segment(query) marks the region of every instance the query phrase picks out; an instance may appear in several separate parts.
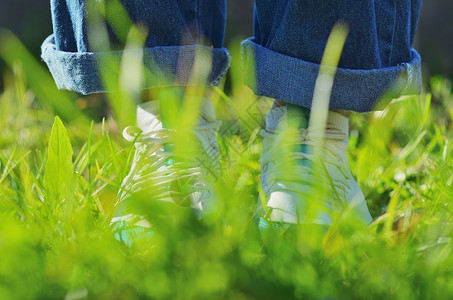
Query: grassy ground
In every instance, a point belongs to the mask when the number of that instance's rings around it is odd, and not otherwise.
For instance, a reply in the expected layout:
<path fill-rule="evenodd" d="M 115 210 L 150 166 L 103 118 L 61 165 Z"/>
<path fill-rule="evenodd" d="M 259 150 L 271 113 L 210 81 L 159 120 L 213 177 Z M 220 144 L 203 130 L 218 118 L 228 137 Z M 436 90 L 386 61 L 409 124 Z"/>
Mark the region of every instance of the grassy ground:
<path fill-rule="evenodd" d="M 150 203 L 141 202 L 142 210 L 156 226 L 154 237 L 128 248 L 115 240 L 109 226 L 118 188 L 130 165 L 133 146 L 123 140 L 119 132 L 129 119 L 109 116 L 103 121 L 92 123 L 86 99 L 78 99 L 74 94 L 56 91 L 47 73 L 16 44 L 15 56 L 3 48 L 2 56 L 13 69 L 4 76 L 5 88 L 0 97 L 0 299 L 144 299 L 149 298 L 208 299 L 292 299 L 449 299 L 453 298 L 452 211 L 453 186 L 452 137 L 453 98 L 451 83 L 439 77 L 430 79 L 428 93 L 391 104 L 382 112 L 351 115 L 350 152 L 351 168 L 363 190 L 374 221 L 368 228 L 341 219 L 325 233 L 315 228 L 299 228 L 295 231 L 278 230 L 261 233 L 257 229 L 255 209 L 258 193 L 260 140 L 259 130 L 270 100 L 256 98 L 241 82 L 239 62 L 234 60 L 227 87 L 207 91 L 215 104 L 219 119 L 225 120 L 219 138 L 224 173 L 217 190 L 219 194 L 214 211 L 201 220 L 191 217 L 191 213 L 178 208 L 162 210 Z M 114 94 L 109 99 L 115 115 L 115 98 Z"/>

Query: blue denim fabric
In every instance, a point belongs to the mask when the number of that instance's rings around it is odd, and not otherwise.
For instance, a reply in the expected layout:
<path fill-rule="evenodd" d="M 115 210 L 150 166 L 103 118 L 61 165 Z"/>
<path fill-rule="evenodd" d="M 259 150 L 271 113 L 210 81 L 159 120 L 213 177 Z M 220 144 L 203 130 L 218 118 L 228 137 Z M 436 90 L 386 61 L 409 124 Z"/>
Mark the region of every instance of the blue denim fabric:
<path fill-rule="evenodd" d="M 421 90 L 421 77 L 420 56 L 412 47 L 416 26 L 422 0 L 365 0 L 361 1 L 345 0 L 255 0 L 255 36 L 242 42 L 242 58 L 245 74 L 245 82 L 257 94 L 281 100 L 305 107 L 311 107 L 315 81 L 319 71 L 319 66 L 328 37 L 335 23 L 341 20 L 349 25 L 350 29 L 335 78 L 329 109 L 352 110 L 362 112 L 381 108 L 392 99 L 405 95 L 418 94 Z M 230 58 L 226 49 L 222 48 L 225 23 L 225 0 L 121 0 L 133 22 L 144 25 L 149 31 L 144 52 L 144 63 L 150 74 L 145 81 L 145 87 L 188 84 L 196 49 L 212 52 L 212 64 L 205 67 L 211 69 L 207 85 L 217 85 L 228 68 Z M 51 0 L 54 32 L 43 44 L 43 57 L 52 72 L 58 87 L 77 91 L 85 94 L 105 91 L 95 62 L 107 54 L 120 58 L 124 51 L 92 52 L 87 37 L 85 0 Z M 112 44 L 120 40 L 109 30 Z"/>
<path fill-rule="evenodd" d="M 349 32 L 337 71 L 330 101 L 330 109 L 351 110 L 362 112 L 381 108 L 390 100 L 404 95 L 417 94 L 421 92 L 421 62 L 419 54 L 411 47 L 413 41 L 421 4 L 421 0 L 364 0 L 360 1 L 350 0 L 255 0 L 255 36 L 243 42 L 243 60 L 246 73 L 246 82 L 257 94 L 279 99 L 291 103 L 307 107 L 311 107 L 315 82 L 319 71 L 319 65 L 329 35 L 335 23 L 340 20 L 349 25 Z"/>
<path fill-rule="evenodd" d="M 87 1 L 83 0 L 51 0 L 51 10 L 54 34 L 48 37 L 42 45 L 42 57 L 47 64 L 59 88 L 71 90 L 86 94 L 107 91 L 102 82 L 98 66 L 99 61 L 113 60 L 118 62 L 125 52 L 137 52 L 143 50 L 143 63 L 147 70 L 144 84 L 145 88 L 160 86 L 199 84 L 190 77 L 192 70 L 196 51 L 202 57 L 212 57 L 212 61 L 203 65 L 210 73 L 205 84 L 212 85 L 218 85 L 229 67 L 230 59 L 228 51 L 222 47 L 224 36 L 226 13 L 225 0 L 146 0 L 125 0 L 121 1 L 131 21 L 145 28 L 148 32 L 145 44 L 146 48 L 139 50 L 134 49 L 112 51 L 110 46 L 121 45 L 121 37 L 115 35 L 112 25 L 128 27 L 128 22 L 113 13 L 108 18 L 108 32 L 111 44 L 97 52 L 93 50 L 88 38 L 89 11 Z M 114 1 L 110 0 L 96 1 L 104 4 L 108 12 L 108 5 L 113 5 Z M 210 53 L 207 56 L 202 53 Z"/>

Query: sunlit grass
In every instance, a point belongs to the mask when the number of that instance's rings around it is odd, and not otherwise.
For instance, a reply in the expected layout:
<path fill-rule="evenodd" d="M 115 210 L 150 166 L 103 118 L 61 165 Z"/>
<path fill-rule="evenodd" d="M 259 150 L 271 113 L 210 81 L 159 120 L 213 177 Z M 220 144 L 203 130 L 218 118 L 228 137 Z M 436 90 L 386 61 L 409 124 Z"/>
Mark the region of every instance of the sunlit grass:
<path fill-rule="evenodd" d="M 451 158 L 453 99 L 450 81 L 436 76 L 429 81 L 428 93 L 391 104 L 382 112 L 351 115 L 351 129 L 349 149 L 351 168 L 362 188 L 375 221 L 367 228 L 341 219 L 326 232 L 315 227 L 301 227 L 296 230 L 259 232 L 256 224 L 261 138 L 258 133 L 265 114 L 271 103 L 269 99 L 258 98 L 242 84 L 240 64 L 233 62 L 228 85 L 202 91 L 215 102 L 217 117 L 224 121 L 219 138 L 223 176 L 216 186 L 218 196 L 213 209 L 202 219 L 195 218 L 189 209 L 162 207 L 139 197 L 135 199 L 147 217 L 156 224 L 154 239 L 136 243 L 129 248 L 115 240 L 109 226 L 121 181 L 128 172 L 134 148 L 121 138 L 121 126 L 110 114 L 103 122 L 91 123 L 85 112 L 71 105 L 72 113 L 58 103 L 58 94 L 65 103 L 75 100 L 76 95 L 58 91 L 49 82 L 49 75 L 39 77 L 33 72 L 44 72 L 43 66 L 31 61 L 23 48 L 17 57 L 3 49 L 3 57 L 12 68 L 4 76 L 6 88 L 0 96 L 0 299 L 129 299 L 144 298 L 201 299 L 205 298 L 264 299 L 316 298 L 320 299 L 381 298 L 402 299 L 451 299 L 453 295 L 452 219 L 453 171 Z M 193 124 L 193 111 L 180 110 L 180 116 L 189 124 Z M 238 42 L 231 46 L 233 57 L 239 57 Z M 125 116 L 120 122 L 128 122 Z"/>

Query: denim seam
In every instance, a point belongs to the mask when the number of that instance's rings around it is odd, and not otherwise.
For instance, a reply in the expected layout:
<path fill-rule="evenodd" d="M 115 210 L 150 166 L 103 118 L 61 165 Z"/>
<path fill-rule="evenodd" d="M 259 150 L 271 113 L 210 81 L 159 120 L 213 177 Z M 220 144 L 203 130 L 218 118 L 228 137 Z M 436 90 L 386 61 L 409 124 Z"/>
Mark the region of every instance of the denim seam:
<path fill-rule="evenodd" d="M 196 19 L 195 20 L 196 24 L 196 32 L 197 30 L 196 36 L 199 38 L 201 36 L 200 23 L 200 19 L 199 4 L 199 0 L 196 0 L 194 1 L 195 5 L 195 9 Z"/>
<path fill-rule="evenodd" d="M 213 86 L 218 86 L 223 78 L 225 76 L 229 69 L 231 64 L 231 57 L 227 51 L 228 56 L 228 60 L 227 67 L 221 72 L 217 78 L 213 80 Z"/>
<path fill-rule="evenodd" d="M 396 24 L 397 8 L 396 3 L 394 3 L 395 7 L 395 14 L 393 26 L 392 39 L 392 46 L 390 50 L 389 58 L 388 62 L 391 63 L 393 59 L 392 60 L 393 54 L 393 45 L 395 40 Z"/>

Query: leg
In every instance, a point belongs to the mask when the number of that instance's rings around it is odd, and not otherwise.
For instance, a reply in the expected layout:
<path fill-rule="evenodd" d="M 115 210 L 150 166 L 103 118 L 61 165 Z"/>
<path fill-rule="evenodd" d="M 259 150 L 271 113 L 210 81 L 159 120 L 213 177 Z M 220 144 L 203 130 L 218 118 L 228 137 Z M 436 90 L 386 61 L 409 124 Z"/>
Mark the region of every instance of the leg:
<path fill-rule="evenodd" d="M 257 94 L 281 100 L 310 108 L 313 95 L 314 84 L 317 77 L 322 56 L 330 32 L 335 23 L 342 20 L 348 24 L 349 32 L 338 68 L 331 96 L 330 109 L 341 110 L 351 110 L 361 112 L 373 110 L 377 104 L 385 104 L 390 100 L 404 95 L 418 94 L 421 89 L 420 55 L 411 47 L 414 37 L 421 0 L 387 1 L 344 1 L 330 0 L 326 1 L 298 0 L 255 0 L 255 36 L 243 42 L 243 59 L 246 76 L 246 82 Z"/>
<path fill-rule="evenodd" d="M 103 83 L 97 63 L 105 61 L 113 57 L 118 64 L 122 56 L 142 51 L 145 75 L 143 88 L 164 86 L 209 85 L 218 85 L 229 64 L 228 50 L 222 48 L 225 24 L 225 0 L 150 0 L 146 1 L 128 0 L 103 0 L 51 0 L 54 32 L 44 43 L 42 56 L 49 67 L 59 88 L 72 90 L 85 94 L 110 91 Z M 153 101 L 140 105 L 137 109 L 137 126 L 127 127 L 123 132 L 124 137 L 135 144 L 136 149 L 130 173 L 123 179 L 115 208 L 116 212 L 112 222 L 116 237 L 128 245 L 138 237 L 145 238 L 154 235 L 147 228 L 151 227 L 140 208 L 135 209 L 130 197 L 144 197 L 150 203 L 161 200 L 202 210 L 204 205 L 212 196 L 209 192 L 209 181 L 217 175 L 219 150 L 216 140 L 216 131 L 221 123 L 216 121 L 212 102 L 207 99 L 198 100 L 200 116 L 193 126 L 182 130 L 188 142 L 183 146 L 192 150 L 191 155 L 174 151 L 170 145 L 177 143 L 171 120 L 164 125 L 161 117 L 164 109 L 169 107 L 166 101 Z M 144 49 L 125 49 L 125 40 L 133 23 L 145 28 Z M 201 64 L 198 71 L 208 75 L 202 79 L 191 77 L 196 55 L 201 52 L 209 59 Z M 102 29 L 108 40 L 102 44 L 92 36 Z M 159 103 L 167 106 L 159 110 Z"/>
<path fill-rule="evenodd" d="M 331 216 L 325 212 L 308 217 L 304 215 L 310 204 L 327 200 L 330 211 L 342 203 L 349 204 L 348 212 L 362 222 L 367 223 L 372 220 L 366 206 L 364 196 L 349 169 L 347 157 L 348 119 L 344 111 L 368 111 L 382 107 L 392 99 L 405 95 L 418 94 L 421 89 L 420 55 L 411 47 L 413 41 L 421 0 L 389 1 L 339 1 L 281 0 L 277 1 L 255 0 L 255 36 L 243 42 L 243 61 L 246 73 L 246 83 L 258 94 L 279 100 L 267 115 L 266 121 L 267 127 L 263 132 L 264 142 L 261 160 L 262 170 L 261 180 L 270 210 L 269 220 L 293 223 L 310 223 L 331 224 Z M 307 108 L 311 108 L 315 84 L 327 39 L 334 24 L 341 20 L 349 26 L 349 32 L 333 84 L 326 127 L 320 148 L 323 155 L 319 157 L 313 155 L 314 148 L 320 142 L 315 129 L 300 121 L 307 118 Z M 295 126 L 298 137 L 289 141 L 283 137 Z M 328 190 L 327 195 L 316 195 L 313 186 L 321 182 L 321 189 Z M 320 165 L 325 170 L 321 176 L 315 177 L 314 165 Z"/>

